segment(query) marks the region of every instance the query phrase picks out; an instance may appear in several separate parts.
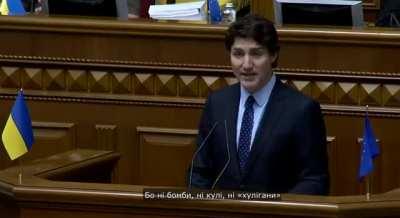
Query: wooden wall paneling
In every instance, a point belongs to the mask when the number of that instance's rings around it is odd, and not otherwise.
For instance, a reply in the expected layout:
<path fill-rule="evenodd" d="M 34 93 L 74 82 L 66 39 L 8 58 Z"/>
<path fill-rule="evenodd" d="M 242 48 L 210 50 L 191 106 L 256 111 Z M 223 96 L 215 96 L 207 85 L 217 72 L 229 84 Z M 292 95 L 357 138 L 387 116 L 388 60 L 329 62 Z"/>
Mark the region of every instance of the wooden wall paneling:
<path fill-rule="evenodd" d="M 4 42 L 0 46 L 1 55 L 2 59 L 28 58 L 32 61 L 44 62 L 49 61 L 90 63 L 92 62 L 113 64 L 113 66 L 142 64 L 161 65 L 176 64 L 183 67 L 188 64 L 199 67 L 212 67 L 217 70 L 229 68 L 229 56 L 225 50 L 223 44 L 224 35 L 227 27 L 223 25 L 205 25 L 182 23 L 162 23 L 141 21 L 129 22 L 105 21 L 78 19 L 65 19 L 32 17 L 28 19 L 21 17 L 1 17 L 0 39 Z M 395 29 L 376 29 L 370 28 L 360 29 L 316 28 L 308 29 L 300 28 L 278 28 L 281 41 L 281 51 L 279 67 L 283 68 L 320 70 L 345 70 L 367 72 L 396 72 L 399 67 L 398 60 L 399 32 Z M 18 88 L 20 83 L 14 85 L 9 79 L 7 85 Z M 68 44 L 68 48 L 63 47 Z"/>
<path fill-rule="evenodd" d="M 52 155 L 70 150 L 77 148 L 77 144 L 76 139 L 77 138 L 76 125 L 73 123 L 67 123 L 45 122 L 37 122 L 33 121 L 32 126 L 34 130 L 35 143 L 30 152 L 26 156 L 30 159 L 34 159 Z M 51 147 L 55 146 L 55 148 Z"/>
<path fill-rule="evenodd" d="M 325 118 L 329 135 L 335 135 L 337 150 L 337 154 L 334 164 L 338 170 L 336 174 L 333 178 L 333 193 L 336 195 L 352 195 L 365 193 L 365 184 L 358 181 L 358 172 L 359 168 L 361 147 L 356 138 L 362 137 L 363 133 L 364 117 L 328 115 Z M 398 173 L 399 171 L 398 165 L 394 164 L 395 159 L 393 152 L 399 152 L 398 145 L 400 139 L 392 134 L 391 128 L 395 128 L 399 122 L 399 118 L 381 117 L 373 115 L 370 119 L 376 137 L 380 140 L 379 145 L 381 153 L 375 160 L 375 165 L 373 174 L 372 193 L 380 193 L 388 191 L 400 185 Z"/>
<path fill-rule="evenodd" d="M 373 126 L 374 132 L 377 139 L 380 150 L 380 155 L 375 159 L 374 172 L 372 176 L 373 187 L 375 188 L 374 193 L 378 193 L 389 190 L 392 187 L 398 187 L 400 183 L 399 182 L 399 176 L 396 175 L 395 171 L 399 172 L 399 166 L 393 163 L 395 160 L 392 152 L 399 152 L 398 144 L 400 140 L 396 133 L 393 132 L 389 129 L 385 130 L 380 127 L 385 126 L 391 128 L 395 128 L 399 125 L 399 121 L 398 117 L 394 119 L 387 118 L 379 119 L 373 117 L 370 119 Z M 363 188 L 365 189 L 365 185 Z"/>
<path fill-rule="evenodd" d="M 86 19 L 49 18 L 32 16 L 28 19 L 12 18 L 1 18 L 0 23 L 4 24 L 0 30 L 0 39 L 3 43 L 0 47 L 1 54 L 30 57 L 35 56 L 57 58 L 88 60 L 88 59 L 114 61 L 149 61 L 157 63 L 195 63 L 221 65 L 227 63 L 228 57 L 225 51 L 223 41 L 226 26 L 217 26 L 209 28 L 205 25 L 191 24 L 178 25 L 170 23 L 162 23 L 144 21 L 126 22 L 106 20 Z M 182 46 L 186 49 L 175 49 Z M 204 42 L 204 38 L 211 39 Z M 197 45 L 207 43 L 203 46 Z"/>
<path fill-rule="evenodd" d="M 294 41 L 292 37 L 297 37 L 295 36 L 291 36 L 291 30 L 284 30 L 282 29 L 280 38 L 282 46 L 280 54 L 279 65 L 280 68 L 303 69 L 308 69 L 321 70 L 326 69 L 346 71 L 371 72 L 397 72 L 396 61 L 399 57 L 399 55 L 392 52 L 398 49 L 398 43 L 389 43 L 386 45 L 373 45 L 366 41 L 363 41 L 355 39 L 352 43 L 343 41 L 332 36 L 315 35 L 314 41 L 310 41 L 313 39 L 304 39 L 307 41 L 301 42 L 300 38 Z M 376 46 L 380 46 L 379 51 L 375 50 Z M 323 39 L 323 37 L 328 37 L 328 40 Z M 343 34 L 351 33 L 345 31 Z M 387 63 L 387 65 L 382 65 L 382 63 Z M 309 33 L 313 35 L 312 30 Z"/>
<path fill-rule="evenodd" d="M 3 16 L 0 20 L 0 39 L 5 41 L 0 46 L 0 97 L 2 105 L 0 109 L 0 126 L 4 125 L 18 88 L 23 87 L 33 120 L 51 123 L 69 123 L 74 125 L 76 147 L 83 148 L 113 147 L 122 154 L 117 167 L 115 181 L 128 184 L 159 183 L 181 185 L 183 180 L 166 180 L 150 181 L 156 174 L 141 174 L 140 152 L 154 153 L 159 147 L 157 139 L 178 138 L 186 143 L 185 136 L 146 132 L 141 135 L 137 132 L 137 127 L 153 127 L 157 129 L 196 129 L 205 98 L 209 92 L 237 82 L 230 71 L 224 49 L 217 46 L 222 44 L 225 26 L 137 22 L 100 22 L 95 20 L 53 19 L 13 17 Z M 394 30 L 372 30 L 280 28 L 279 32 L 281 44 L 280 68 L 275 71 L 287 84 L 314 98 L 321 103 L 329 136 L 334 136 L 334 165 L 335 169 L 332 192 L 338 195 L 361 194 L 364 186 L 357 181 L 360 148 L 355 139 L 361 136 L 366 103 L 370 105 L 370 115 L 376 135 L 382 142 L 382 153 L 377 162 L 377 167 L 374 173 L 374 192 L 384 192 L 400 185 L 400 176 L 397 164 L 398 143 L 400 139 L 391 133 L 397 128 L 400 116 L 400 79 L 398 75 L 399 63 L 399 32 Z M 182 146 L 182 151 L 169 144 L 162 149 L 172 149 L 171 153 L 187 157 L 188 146 Z M 150 135 L 150 141 L 141 150 L 140 137 Z M 1 151 L 0 167 L 5 167 L 8 162 L 7 156 Z M 73 45 L 70 49 L 57 45 L 61 40 L 61 36 L 65 36 L 63 43 Z M 81 42 L 90 41 L 89 45 L 81 46 L 84 51 L 78 49 L 78 38 Z M 186 160 L 177 158 L 170 166 L 182 164 Z M 150 167 L 151 156 L 144 161 L 146 167 Z M 50 152 L 56 152 L 59 147 L 49 146 Z M 182 175 L 181 171 L 173 175 Z M 181 170 L 187 166 L 179 166 Z"/>
<path fill-rule="evenodd" d="M 360 194 L 361 183 L 360 185 L 357 177 L 360 158 L 360 149 L 356 136 L 362 135 L 362 126 L 363 124 L 362 119 L 354 117 L 334 116 L 325 115 L 325 119 L 329 136 L 330 135 L 335 135 L 336 153 L 334 164 L 337 170 L 335 176 L 331 179 L 333 187 L 333 194 L 338 195 L 349 195 Z"/>
<path fill-rule="evenodd" d="M 26 90 L 26 95 L 29 101 L 28 103 L 33 118 L 43 120 L 64 120 L 75 123 L 78 134 L 76 138 L 78 146 L 82 148 L 114 148 L 124 154 L 116 170 L 115 177 L 115 181 L 132 184 L 139 183 L 137 177 L 135 176 L 136 170 L 135 160 L 131 157 L 137 153 L 130 147 L 136 139 L 131 137 L 130 130 L 141 124 L 157 126 L 173 127 L 175 125 L 183 127 L 189 124 L 191 129 L 196 128 L 200 104 L 204 99 L 198 99 L 189 101 L 181 107 L 179 102 L 168 102 L 172 99 L 167 100 L 157 97 L 150 98 L 144 95 L 135 93 L 104 93 L 91 90 L 90 86 L 85 85 L 91 83 L 86 78 L 87 73 L 93 74 L 94 78 L 98 72 L 104 78 L 104 72 L 108 72 L 112 76 L 117 72 L 106 70 L 85 70 L 77 68 L 59 70 L 46 68 L 42 71 L 49 73 L 56 72 L 57 78 L 64 77 L 70 77 L 67 81 L 74 79 L 76 81 L 73 89 L 68 88 L 72 82 L 67 82 L 64 90 L 60 90 L 54 91 L 50 89 L 46 91 L 30 90 Z M 140 91 L 140 86 L 136 86 L 139 93 L 151 93 L 163 96 L 164 94 L 156 90 L 162 90 L 157 86 L 148 86 L 143 88 L 147 91 Z M 12 90 L 4 89 L 5 92 L 14 97 L 16 91 Z M 163 74 L 150 74 L 152 78 L 163 78 Z M 139 78 L 143 78 L 139 72 L 137 76 L 134 72 L 128 76 Z M 146 84 L 147 79 L 138 80 L 137 85 L 142 80 Z M 46 84 L 52 83 L 48 80 L 42 83 Z M 118 135 L 115 131 L 118 125 Z M 176 80 L 176 75 L 171 79 Z M 119 85 L 116 80 L 113 83 Z M 82 74 L 84 79 L 81 82 Z M 163 116 L 168 113 L 170 116 Z M 58 74 L 62 72 L 64 76 Z M 53 91 L 49 95 L 48 91 Z M 117 139 L 112 140 L 113 136 Z M 121 175 L 117 172 L 123 172 Z"/>
<path fill-rule="evenodd" d="M 48 156 L 67 151 L 73 149 L 77 148 L 76 137 L 77 139 L 77 134 L 75 124 L 71 123 L 42 122 L 37 122 L 33 121 L 32 124 L 34 135 L 35 141 L 30 152 L 21 157 L 22 162 L 24 162 L 35 159 Z M 11 161 L 7 155 L 3 146 L 2 146 L 1 150 L 2 164 L 0 167 L 3 169 L 12 165 L 14 165 L 17 163 Z"/>
<path fill-rule="evenodd" d="M 185 186 L 186 182 L 186 177 L 189 167 L 192 155 L 194 151 L 196 142 L 197 130 L 174 129 L 162 128 L 141 127 L 137 127 L 137 131 L 139 140 L 138 145 L 138 152 L 136 158 L 139 159 L 140 171 L 140 180 L 142 184 L 164 186 Z"/>
<path fill-rule="evenodd" d="M 332 177 L 331 179 L 332 187 L 331 191 L 333 195 L 338 195 L 361 194 L 365 192 L 365 184 L 358 182 L 358 170 L 360 159 L 360 146 L 357 142 L 357 138 L 362 137 L 365 113 L 365 105 L 370 104 L 370 117 L 376 135 L 381 141 L 382 153 L 376 160 L 375 170 L 373 174 L 373 193 L 379 193 L 387 191 L 399 185 L 397 176 L 393 172 L 397 170 L 397 166 L 390 167 L 388 163 L 392 163 L 393 157 L 384 150 L 389 149 L 395 149 L 400 139 L 392 136 L 390 129 L 394 128 L 399 121 L 399 113 L 398 108 L 386 107 L 389 98 L 392 105 L 396 105 L 398 101 L 397 95 L 399 89 L 398 85 L 393 82 L 398 79 L 387 77 L 376 78 L 362 74 L 342 77 L 336 74 L 331 75 L 327 74 L 320 77 L 316 74 L 307 74 L 307 72 L 301 72 L 293 74 L 283 71 L 280 75 L 285 78 L 284 82 L 307 95 L 311 96 L 315 99 L 321 102 L 325 117 L 328 135 L 335 136 L 335 150 L 329 150 L 336 155 L 330 160 Z M 353 105 L 356 107 L 351 106 L 347 107 L 346 105 Z M 332 169 L 333 166 L 337 170 Z"/>
<path fill-rule="evenodd" d="M 129 77 L 142 79 L 135 82 L 147 83 L 148 76 L 142 77 L 142 72 L 149 73 L 153 79 L 152 86 L 143 87 L 146 91 L 138 92 L 146 94 L 130 93 L 104 93 L 91 90 L 89 85 L 76 90 L 63 89 L 45 90 L 26 89 L 25 91 L 32 118 L 36 120 L 57 123 L 73 123 L 76 134 L 75 138 L 77 146 L 83 148 L 114 149 L 122 153 L 112 181 L 131 184 L 143 184 L 184 185 L 184 173 L 191 146 L 182 142 L 187 142 L 185 136 L 162 132 L 163 129 L 196 129 L 204 99 L 200 94 L 205 96 L 208 92 L 236 82 L 227 69 L 216 73 L 212 70 L 185 67 L 174 70 L 168 67 L 155 67 L 151 69 L 140 65 L 128 71 L 125 67 L 110 69 L 108 66 L 93 66 L 94 70 L 75 67 L 75 72 L 89 72 L 96 78 L 96 72 L 100 72 L 100 77 L 104 77 L 106 71 L 111 79 L 116 73 L 129 71 Z M 355 138 L 361 137 L 366 103 L 370 104 L 370 114 L 376 134 L 382 141 L 382 155 L 377 163 L 373 188 L 375 193 L 387 191 L 400 185 L 398 170 L 395 166 L 398 139 L 389 134 L 396 126 L 400 115 L 398 94 L 400 89 L 396 75 L 386 74 L 380 77 L 368 72 L 362 73 L 342 71 L 277 70 L 278 75 L 289 85 L 321 102 L 329 135 L 335 138 L 330 144 L 330 153 L 334 154 L 333 160 L 330 159 L 332 175 L 332 194 L 338 195 L 361 194 L 364 186 L 357 181 L 360 147 Z M 150 170 L 155 159 L 152 155 L 158 151 L 159 147 L 168 151 L 173 160 L 164 157 L 170 165 L 162 166 L 178 170 L 171 173 L 172 177 L 157 173 L 158 165 L 154 170 Z M 1 96 L 8 105 L 0 109 L 4 115 L 0 118 L 4 124 L 15 96 L 16 89 L 0 88 Z M 45 65 L 35 65 L 28 68 L 33 69 L 41 68 L 43 72 L 56 72 L 57 79 L 71 74 L 71 70 L 60 66 L 61 71 Z M 126 90 L 130 89 L 126 82 L 128 76 L 122 73 L 122 79 L 113 82 Z M 161 89 L 172 90 L 177 89 L 179 96 L 169 96 Z M 140 132 L 137 128 L 141 126 L 152 126 L 157 130 Z M 174 138 L 176 143 L 181 143 L 180 147 L 173 144 L 159 145 L 164 140 L 171 142 L 170 138 Z M 59 147 L 46 147 L 55 153 Z M 43 84 L 50 84 L 50 80 L 44 80 Z M 24 66 L 19 72 L 25 72 Z M 26 74 L 19 74 L 22 78 Z M 121 86 L 117 81 L 122 81 Z"/>

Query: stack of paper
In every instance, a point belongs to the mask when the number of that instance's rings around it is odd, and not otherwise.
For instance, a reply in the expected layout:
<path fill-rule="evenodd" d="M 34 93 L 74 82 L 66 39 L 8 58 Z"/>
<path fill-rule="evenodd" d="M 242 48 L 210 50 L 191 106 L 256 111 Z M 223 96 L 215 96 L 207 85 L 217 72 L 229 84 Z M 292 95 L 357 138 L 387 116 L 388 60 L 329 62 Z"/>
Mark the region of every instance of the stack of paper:
<path fill-rule="evenodd" d="M 203 0 L 201 1 L 192 2 L 186 3 L 169 4 L 159 5 L 151 5 L 149 9 L 149 13 L 150 17 L 154 19 L 173 20 L 206 20 L 205 5 L 205 1 Z"/>

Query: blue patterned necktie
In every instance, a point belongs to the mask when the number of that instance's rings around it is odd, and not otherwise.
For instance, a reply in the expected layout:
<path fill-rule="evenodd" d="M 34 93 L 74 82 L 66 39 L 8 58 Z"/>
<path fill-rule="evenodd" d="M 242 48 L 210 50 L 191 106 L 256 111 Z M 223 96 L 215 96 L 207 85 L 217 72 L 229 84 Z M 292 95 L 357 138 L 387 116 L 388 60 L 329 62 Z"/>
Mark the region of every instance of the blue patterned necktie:
<path fill-rule="evenodd" d="M 253 105 L 255 101 L 254 97 L 250 95 L 247 99 L 245 105 L 245 109 L 242 120 L 241 129 L 240 127 L 239 146 L 238 150 L 239 156 L 239 162 L 241 171 L 244 172 L 244 171 L 250 151 L 251 138 L 252 134 L 253 122 L 254 114 Z"/>

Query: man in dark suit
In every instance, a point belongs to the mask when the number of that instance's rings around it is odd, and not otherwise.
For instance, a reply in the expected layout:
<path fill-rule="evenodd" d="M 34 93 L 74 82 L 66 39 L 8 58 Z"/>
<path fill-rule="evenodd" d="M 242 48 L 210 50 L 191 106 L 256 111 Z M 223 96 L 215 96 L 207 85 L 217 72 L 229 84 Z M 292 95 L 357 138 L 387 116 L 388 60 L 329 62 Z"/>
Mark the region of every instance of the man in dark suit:
<path fill-rule="evenodd" d="M 190 188 L 237 190 L 276 193 L 327 194 L 329 189 L 329 180 L 328 171 L 325 127 L 320 107 L 317 102 L 297 91 L 284 85 L 276 76 L 272 70 L 277 64 L 279 53 L 278 36 L 272 22 L 257 16 L 249 15 L 235 22 L 229 27 L 225 40 L 225 45 L 230 54 L 232 69 L 239 83 L 215 92 L 209 95 L 202 116 L 199 127 L 198 145 L 205 144 L 198 151 L 195 157 L 192 171 L 189 175 Z"/>

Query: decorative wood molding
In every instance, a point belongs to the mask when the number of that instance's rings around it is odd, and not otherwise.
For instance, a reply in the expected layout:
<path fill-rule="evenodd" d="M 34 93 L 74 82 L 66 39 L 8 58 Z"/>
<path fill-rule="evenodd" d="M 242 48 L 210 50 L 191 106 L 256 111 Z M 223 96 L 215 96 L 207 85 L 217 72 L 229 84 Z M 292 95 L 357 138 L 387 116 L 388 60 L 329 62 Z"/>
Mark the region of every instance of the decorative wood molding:
<path fill-rule="evenodd" d="M 136 130 L 139 134 L 148 133 L 166 134 L 183 135 L 193 136 L 198 134 L 198 130 L 194 129 L 184 129 L 168 128 L 150 127 L 138 126 L 136 129 Z"/>
<path fill-rule="evenodd" d="M 363 45 L 367 46 L 376 45 L 376 46 L 383 45 L 387 45 L 391 46 L 395 48 L 400 46 L 400 32 L 383 29 L 367 29 L 363 30 L 347 29 L 317 28 L 307 28 L 309 29 L 292 27 L 290 28 L 287 27 L 285 28 L 278 29 L 280 40 L 281 43 L 294 42 L 298 43 L 303 42 L 315 44 L 320 44 L 353 45 L 351 46 L 359 45 Z"/>
<path fill-rule="evenodd" d="M 97 59 L 83 59 L 70 57 L 66 58 L 58 57 L 19 56 L 9 55 L 4 55 L 0 54 L 0 66 L 9 68 L 15 71 L 19 70 L 19 68 L 26 69 L 25 71 L 29 71 L 30 68 L 34 68 L 50 70 L 65 69 L 75 70 L 75 69 L 96 71 L 97 70 L 108 72 L 112 71 L 119 72 L 145 71 L 160 72 L 174 72 L 188 74 L 198 74 L 226 76 L 232 76 L 230 65 L 221 65 L 191 64 L 167 62 L 137 61 L 128 61 Z M 279 67 L 275 69 L 277 73 L 283 75 L 323 77 L 338 76 L 349 76 L 354 79 L 361 77 L 365 79 L 396 80 L 400 80 L 400 72 L 383 72 L 359 71 L 339 70 L 321 69 L 299 68 L 285 68 Z"/>
<path fill-rule="evenodd" d="M 25 67 L 7 66 L 0 67 L 0 99 L 15 99 L 15 91 L 22 84 L 27 100 L 42 101 L 71 102 L 93 104 L 138 105 L 154 106 L 202 108 L 208 92 L 219 89 L 236 81 L 229 69 L 215 69 L 204 66 L 200 67 L 188 65 L 182 67 L 174 64 L 157 66 L 153 65 L 131 65 L 119 67 L 108 64 L 93 63 L 93 67 L 75 67 L 71 68 L 67 65 L 61 65 L 57 68 L 39 63 L 31 64 Z M 365 112 L 364 105 L 371 105 L 371 116 L 390 117 L 400 117 L 400 75 L 396 73 L 344 71 L 332 70 L 302 69 L 278 68 L 275 72 L 287 84 L 320 102 L 325 114 L 360 116 Z"/>
<path fill-rule="evenodd" d="M 116 151 L 117 149 L 117 140 L 117 127 L 116 125 L 112 125 L 96 124 L 95 127 L 96 135 L 97 149 L 102 150 L 107 150 Z"/>
<path fill-rule="evenodd" d="M 134 22 L 122 22 L 117 20 L 101 19 L 88 19 L 82 18 L 78 19 L 74 18 L 63 18 L 34 16 L 30 16 L 29 19 L 22 17 L 13 17 L 0 17 L 0 25 L 2 29 L 16 31 L 20 30 L 25 31 L 41 32 L 64 33 L 81 33 L 93 35 L 105 34 L 107 35 L 130 36 L 145 36 L 152 37 L 159 36 L 163 37 L 198 38 L 223 39 L 227 27 L 222 25 L 214 25 L 187 23 L 150 22 L 145 20 L 137 20 Z"/>
<path fill-rule="evenodd" d="M 199 64 L 192 63 L 188 64 L 187 63 L 167 62 L 141 61 L 112 60 L 110 59 L 91 59 L 85 58 L 63 57 L 32 56 L 20 56 L 16 55 L 0 54 L 0 63 L 3 65 L 10 65 L 14 66 L 17 64 L 22 64 L 26 66 L 38 66 L 36 65 L 47 66 L 49 69 L 51 66 L 58 67 L 75 67 L 87 69 L 88 68 L 95 68 L 109 69 L 107 70 L 118 68 L 123 70 L 134 69 L 138 69 L 182 70 L 194 71 L 201 70 L 208 72 L 224 72 L 231 67 L 227 65 Z"/>
<path fill-rule="evenodd" d="M 102 150 L 115 151 L 115 153 L 118 149 L 118 140 L 117 142 L 118 137 L 117 126 L 115 125 L 96 124 L 95 126 L 96 136 L 95 134 L 96 141 L 96 145 L 98 150 Z M 119 173 L 119 169 L 116 164 L 112 169 L 111 176 L 111 180 L 114 182 L 118 182 Z"/>

